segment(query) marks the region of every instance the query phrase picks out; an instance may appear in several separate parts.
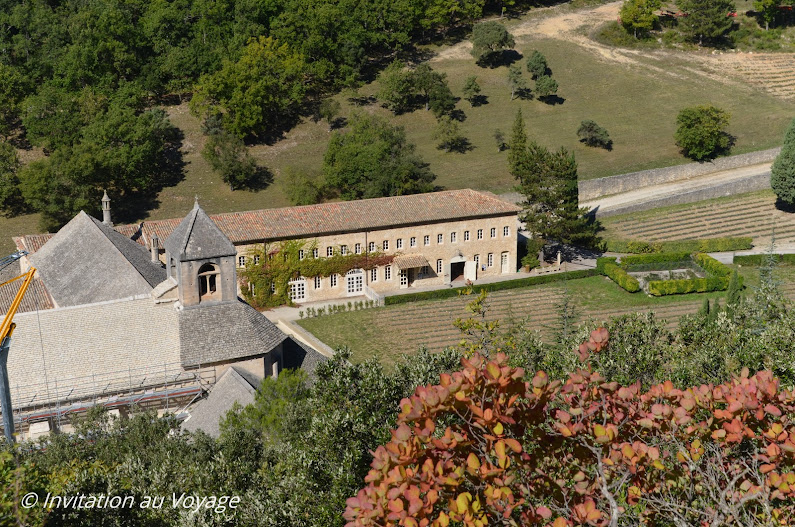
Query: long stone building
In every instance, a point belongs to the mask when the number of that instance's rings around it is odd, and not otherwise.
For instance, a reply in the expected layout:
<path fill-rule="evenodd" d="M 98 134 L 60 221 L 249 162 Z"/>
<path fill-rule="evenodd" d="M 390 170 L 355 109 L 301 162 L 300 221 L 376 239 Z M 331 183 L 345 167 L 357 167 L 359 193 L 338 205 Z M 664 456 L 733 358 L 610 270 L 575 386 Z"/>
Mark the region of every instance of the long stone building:
<path fill-rule="evenodd" d="M 235 247 L 235 266 L 240 268 L 253 263 L 253 251 L 264 246 L 277 247 L 280 242 L 297 239 L 306 243 L 300 258 L 321 258 L 339 254 L 376 254 L 389 256 L 389 263 L 368 270 L 352 269 L 344 276 L 299 277 L 290 283 L 290 297 L 297 303 L 365 295 L 372 297 L 391 291 L 477 280 L 484 277 L 517 272 L 518 207 L 490 193 L 465 189 L 432 193 L 212 215 L 213 221 Z M 169 247 L 161 244 L 177 227 L 181 220 L 169 219 L 115 227 L 117 231 L 135 239 L 150 251 L 156 250 L 173 276 L 174 267 L 168 259 Z M 34 253 L 52 236 L 45 234 L 13 238 L 19 249 Z M 104 221 L 110 224 L 109 213 Z"/>

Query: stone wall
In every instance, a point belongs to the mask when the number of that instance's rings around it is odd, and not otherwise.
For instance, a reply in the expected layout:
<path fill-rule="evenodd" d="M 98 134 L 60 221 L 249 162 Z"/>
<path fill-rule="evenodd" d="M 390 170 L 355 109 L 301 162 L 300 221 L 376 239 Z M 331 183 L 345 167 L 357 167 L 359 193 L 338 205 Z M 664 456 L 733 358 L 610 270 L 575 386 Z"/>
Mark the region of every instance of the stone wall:
<path fill-rule="evenodd" d="M 646 187 L 680 180 L 724 170 L 759 164 L 772 162 L 780 151 L 780 147 L 772 149 L 725 157 L 718 158 L 710 162 L 698 163 L 691 163 L 670 167 L 642 171 L 583 181 L 579 182 L 579 202 L 584 202 L 596 199 L 603 196 L 626 192 Z"/>

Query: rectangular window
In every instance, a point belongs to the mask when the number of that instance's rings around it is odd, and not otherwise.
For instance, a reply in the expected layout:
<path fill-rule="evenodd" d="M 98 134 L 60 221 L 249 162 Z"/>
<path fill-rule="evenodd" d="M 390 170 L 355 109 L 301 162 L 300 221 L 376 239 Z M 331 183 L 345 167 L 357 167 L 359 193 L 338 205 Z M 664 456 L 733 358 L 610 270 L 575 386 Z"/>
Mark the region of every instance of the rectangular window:
<path fill-rule="evenodd" d="M 316 289 L 316 290 L 321 288 L 321 280 L 322 280 L 320 276 L 316 276 L 315 278 L 314 276 L 314 289 Z"/>
<path fill-rule="evenodd" d="M 387 251 L 389 248 L 389 242 L 388 240 L 384 240 L 382 243 L 383 251 Z"/>
<path fill-rule="evenodd" d="M 509 236 L 509 234 L 510 230 L 508 226 L 504 226 L 503 231 L 503 236 Z"/>
<path fill-rule="evenodd" d="M 355 254 L 361 254 L 362 249 L 361 247 L 361 243 L 356 243 L 354 247 L 354 250 Z"/>
<path fill-rule="evenodd" d="M 451 232 L 450 237 L 451 244 L 452 243 L 456 243 L 457 239 L 457 233 L 455 232 Z"/>
<path fill-rule="evenodd" d="M 487 266 L 489 267 L 493 267 L 493 253 L 488 253 L 487 258 Z"/>
<path fill-rule="evenodd" d="M 312 254 L 313 258 L 317 259 L 319 256 L 319 249 L 317 248 L 315 248 L 312 250 Z"/>
<path fill-rule="evenodd" d="M 337 274 L 331 274 L 330 279 L 330 286 L 332 287 L 336 287 L 337 285 Z"/>
<path fill-rule="evenodd" d="M 398 238 L 396 241 L 396 247 L 398 250 L 403 249 L 403 242 L 402 238 Z"/>
<path fill-rule="evenodd" d="M 299 260 L 303 260 L 305 255 L 304 250 L 300 249 L 298 252 L 298 254 Z"/>
<path fill-rule="evenodd" d="M 476 265 L 476 268 L 479 267 L 479 254 L 475 254 L 473 258 L 474 261 Z"/>
<path fill-rule="evenodd" d="M 424 244 L 425 246 L 429 246 L 430 244 L 430 239 L 429 235 L 425 235 L 424 238 Z"/>
<path fill-rule="evenodd" d="M 334 253 L 334 251 L 333 247 L 329 246 L 328 248 L 327 246 L 327 252 L 326 250 L 327 257 L 332 257 Z"/>
<path fill-rule="evenodd" d="M 376 249 L 374 248 L 376 247 L 375 242 L 369 242 L 368 247 L 368 252 L 373 253 L 374 253 Z"/>
<path fill-rule="evenodd" d="M 424 278 L 430 275 L 430 267 L 426 265 L 420 268 L 419 274 L 419 278 Z"/>
<path fill-rule="evenodd" d="M 438 234 L 437 237 L 437 244 L 442 244 L 443 242 L 443 236 L 442 234 Z"/>
<path fill-rule="evenodd" d="M 271 282 L 270 287 L 271 293 L 275 293 L 276 288 L 275 287 L 275 282 Z M 252 282 L 252 294 L 254 289 L 254 284 Z"/>
<path fill-rule="evenodd" d="M 464 240 L 465 242 L 470 240 L 470 233 L 467 229 L 467 231 L 464 231 Z"/>
<path fill-rule="evenodd" d="M 443 265 L 443 261 L 442 259 L 438 259 L 437 261 L 436 270 L 437 274 L 441 274 L 442 273 Z"/>
<path fill-rule="evenodd" d="M 483 229 L 478 229 L 477 232 L 477 239 L 479 240 L 483 239 Z"/>
<path fill-rule="evenodd" d="M 387 265 L 384 269 L 384 276 L 385 280 L 391 280 L 391 265 Z"/>
<path fill-rule="evenodd" d="M 495 229 L 494 227 L 490 229 L 490 232 L 491 238 L 496 238 L 496 227 Z"/>
<path fill-rule="evenodd" d="M 415 246 L 416 248 L 416 237 L 411 237 L 410 240 L 410 247 L 414 248 Z"/>
<path fill-rule="evenodd" d="M 347 245 L 341 245 L 340 249 L 340 253 L 341 255 L 345 255 L 348 253 L 348 249 Z"/>
<path fill-rule="evenodd" d="M 260 259 L 259 255 L 255 255 L 253 258 L 253 261 L 254 265 L 260 264 L 259 263 Z"/>
<path fill-rule="evenodd" d="M 370 281 L 372 282 L 376 282 L 377 280 L 377 268 L 373 268 L 370 272 Z"/>
<path fill-rule="evenodd" d="M 239 267 L 245 267 L 246 259 L 246 257 L 244 256 L 238 256 L 238 263 Z"/>

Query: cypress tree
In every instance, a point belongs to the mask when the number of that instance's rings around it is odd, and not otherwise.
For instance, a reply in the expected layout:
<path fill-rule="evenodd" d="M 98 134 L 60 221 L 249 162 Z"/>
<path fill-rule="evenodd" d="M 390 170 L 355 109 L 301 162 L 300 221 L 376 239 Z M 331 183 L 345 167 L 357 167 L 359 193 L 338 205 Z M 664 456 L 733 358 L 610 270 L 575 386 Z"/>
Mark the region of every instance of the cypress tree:
<path fill-rule="evenodd" d="M 791 123 L 786 133 L 782 149 L 772 165 L 771 172 L 771 187 L 780 200 L 790 206 L 795 205 L 795 118 Z"/>
<path fill-rule="evenodd" d="M 731 276 L 727 292 L 727 307 L 732 307 L 736 306 L 740 303 L 741 299 L 741 287 L 739 281 L 738 274 L 736 270 L 734 270 Z"/>
<path fill-rule="evenodd" d="M 527 135 L 521 109 L 519 109 L 516 115 L 510 137 L 509 144 L 508 160 L 510 173 L 517 179 L 522 179 L 526 159 L 527 141 Z"/>
<path fill-rule="evenodd" d="M 699 309 L 698 314 L 700 316 L 706 317 L 709 315 L 710 311 L 710 303 L 708 298 L 705 298 L 701 308 Z"/>

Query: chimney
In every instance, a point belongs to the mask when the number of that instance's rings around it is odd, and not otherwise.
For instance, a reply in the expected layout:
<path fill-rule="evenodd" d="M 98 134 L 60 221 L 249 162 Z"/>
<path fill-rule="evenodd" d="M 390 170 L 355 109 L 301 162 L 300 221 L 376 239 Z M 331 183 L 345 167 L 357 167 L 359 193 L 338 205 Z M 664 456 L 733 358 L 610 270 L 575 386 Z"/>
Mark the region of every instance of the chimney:
<path fill-rule="evenodd" d="M 110 199 L 105 190 L 102 200 L 103 222 L 106 225 L 112 227 L 113 225 L 111 218 L 110 203 Z"/>
<path fill-rule="evenodd" d="M 151 258 L 152 262 L 159 263 L 159 239 L 156 234 L 153 234 L 151 238 Z"/>

